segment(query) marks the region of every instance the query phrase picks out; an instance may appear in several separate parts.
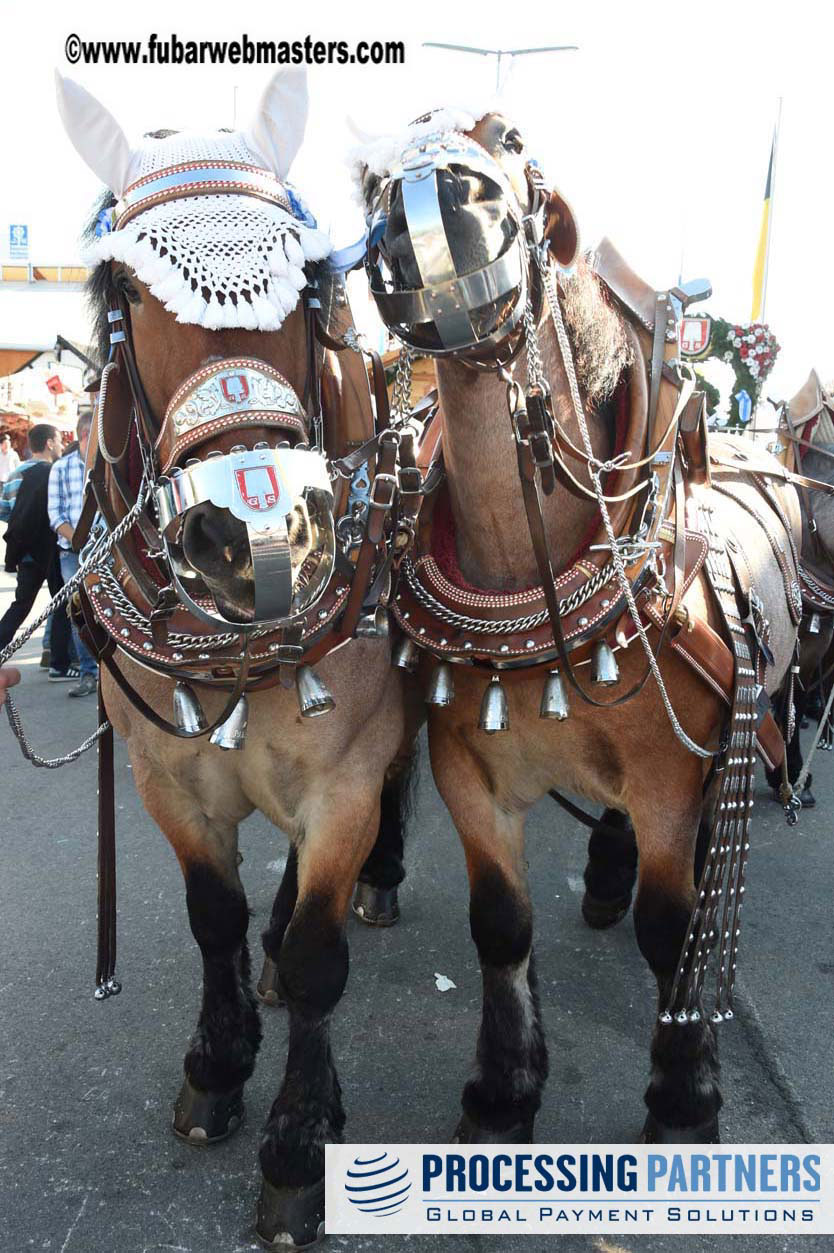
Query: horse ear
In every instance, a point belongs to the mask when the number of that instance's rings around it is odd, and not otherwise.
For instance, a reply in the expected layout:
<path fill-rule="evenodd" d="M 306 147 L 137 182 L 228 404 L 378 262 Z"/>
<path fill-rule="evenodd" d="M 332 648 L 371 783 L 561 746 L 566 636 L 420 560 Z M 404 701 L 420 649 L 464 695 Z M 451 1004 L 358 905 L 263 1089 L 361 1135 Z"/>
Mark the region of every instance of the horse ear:
<path fill-rule="evenodd" d="M 281 181 L 285 178 L 300 147 L 305 133 L 309 107 L 306 70 L 294 68 L 279 70 L 270 81 L 261 99 L 254 119 L 244 136 L 247 142 Z"/>
<path fill-rule="evenodd" d="M 560 265 L 566 268 L 574 264 L 579 252 L 579 234 L 574 213 L 565 199 L 557 192 L 552 190 L 549 194 L 544 234 L 550 243 L 551 251 Z"/>
<path fill-rule="evenodd" d="M 119 198 L 127 186 L 127 175 L 132 155 L 131 147 L 123 131 L 111 113 L 93 96 L 73 80 L 63 77 L 55 70 L 58 110 L 69 138 L 84 161 L 108 188 Z"/>

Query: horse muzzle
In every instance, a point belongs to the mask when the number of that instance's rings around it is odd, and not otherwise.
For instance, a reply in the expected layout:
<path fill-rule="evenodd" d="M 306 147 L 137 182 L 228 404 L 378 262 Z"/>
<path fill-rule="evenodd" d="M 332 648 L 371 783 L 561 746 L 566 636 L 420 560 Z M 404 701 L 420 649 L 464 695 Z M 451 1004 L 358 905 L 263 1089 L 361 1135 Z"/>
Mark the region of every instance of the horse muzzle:
<path fill-rule="evenodd" d="M 154 487 L 159 527 L 177 593 L 193 613 L 210 625 L 245 630 L 282 625 L 310 609 L 325 591 L 335 563 L 334 497 L 324 454 L 308 445 L 305 413 L 292 388 L 272 367 L 250 358 L 219 362 L 198 371 L 179 388 L 167 410 L 158 443 L 164 472 Z M 244 527 L 254 585 L 254 610 L 245 620 L 237 620 L 224 600 L 222 610 L 186 558 L 181 542 L 185 524 L 216 512 Z M 173 463 L 185 451 L 194 451 L 216 435 L 249 428 L 273 428 L 281 434 L 274 449 L 262 440 L 252 448 L 235 444 L 228 454 L 214 449 L 203 458 L 190 457 L 184 466 Z M 290 438 L 301 440 L 291 448 Z"/>
<path fill-rule="evenodd" d="M 422 138 L 404 151 L 387 179 L 370 221 L 367 264 L 371 290 L 382 320 L 404 343 L 420 351 L 439 356 L 494 346 L 517 326 L 523 314 L 528 292 L 525 236 L 522 209 L 500 166 L 480 145 L 462 134 L 446 132 Z M 497 185 L 507 207 L 508 233 L 497 256 L 466 273 L 458 274 L 453 245 L 441 211 L 445 177 L 463 171 Z M 404 291 L 384 255 L 384 234 L 393 201 L 403 213 L 409 243 L 420 278 L 419 285 Z M 390 275 L 384 276 L 380 262 L 386 262 Z"/>

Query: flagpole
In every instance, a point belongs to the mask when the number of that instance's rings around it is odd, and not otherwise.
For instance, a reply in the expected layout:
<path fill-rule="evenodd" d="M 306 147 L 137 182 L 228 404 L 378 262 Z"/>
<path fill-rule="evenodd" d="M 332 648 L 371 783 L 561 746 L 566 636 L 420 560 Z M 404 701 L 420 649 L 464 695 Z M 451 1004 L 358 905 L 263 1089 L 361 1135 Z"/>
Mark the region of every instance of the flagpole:
<path fill-rule="evenodd" d="M 763 324 L 766 320 L 765 316 L 769 265 L 773 219 L 775 206 L 775 195 L 778 146 L 783 97 L 779 96 L 778 101 L 778 108 L 772 148 L 772 159 L 770 189 L 770 206 L 768 219 L 761 304 L 760 320 Z"/>

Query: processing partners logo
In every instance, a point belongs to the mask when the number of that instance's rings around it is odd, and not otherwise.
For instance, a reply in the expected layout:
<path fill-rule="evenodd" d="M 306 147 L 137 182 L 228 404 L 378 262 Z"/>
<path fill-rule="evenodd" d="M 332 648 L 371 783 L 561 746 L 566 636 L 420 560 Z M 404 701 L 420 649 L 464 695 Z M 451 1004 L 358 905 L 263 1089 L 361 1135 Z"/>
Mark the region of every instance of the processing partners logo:
<path fill-rule="evenodd" d="M 834 1235 L 834 1145 L 530 1145 L 328 1144 L 325 1148 L 325 1229 L 332 1234 L 537 1234 L 543 1237 L 571 1233 L 763 1234 L 808 1233 Z"/>
<path fill-rule="evenodd" d="M 372 1156 L 362 1155 L 355 1157 L 346 1172 L 345 1191 L 353 1206 L 362 1213 L 388 1217 L 398 1212 L 405 1203 L 411 1188 L 411 1182 L 408 1168 L 403 1165 L 399 1156 L 385 1151 Z"/>

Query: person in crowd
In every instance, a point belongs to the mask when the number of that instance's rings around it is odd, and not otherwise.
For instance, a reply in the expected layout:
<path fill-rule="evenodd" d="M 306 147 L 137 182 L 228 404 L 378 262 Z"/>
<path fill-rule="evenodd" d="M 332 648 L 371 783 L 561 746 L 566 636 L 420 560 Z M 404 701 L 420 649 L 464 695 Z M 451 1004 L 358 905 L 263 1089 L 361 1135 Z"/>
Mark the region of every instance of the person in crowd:
<path fill-rule="evenodd" d="M 12 446 L 9 434 L 5 431 L 0 434 L 0 485 L 5 483 L 20 465 L 20 458 Z"/>
<path fill-rule="evenodd" d="M 48 508 L 50 523 L 58 538 L 61 573 L 65 584 L 76 574 L 80 563 L 78 554 L 71 547 L 72 537 L 82 511 L 86 453 L 89 440 L 92 417 L 90 410 L 80 412 L 77 428 L 78 446 L 54 464 L 49 477 Z M 94 694 L 97 690 L 97 664 L 73 623 L 72 632 L 80 669 L 80 682 L 68 692 L 71 697 L 82 697 Z"/>
<path fill-rule="evenodd" d="M 0 521 L 7 520 L 5 569 L 17 575 L 15 599 L 0 621 L 0 649 L 9 644 L 29 614 L 45 580 L 53 597 L 60 591 L 62 584 L 55 536 L 50 525 L 47 508 L 50 467 L 60 456 L 62 447 L 60 434 L 51 424 L 38 424 L 29 431 L 30 459 L 23 463 L 3 487 L 0 502 Z M 54 613 L 49 678 L 54 681 L 76 680 L 81 676 L 70 664 L 70 629 L 66 610 Z"/>

